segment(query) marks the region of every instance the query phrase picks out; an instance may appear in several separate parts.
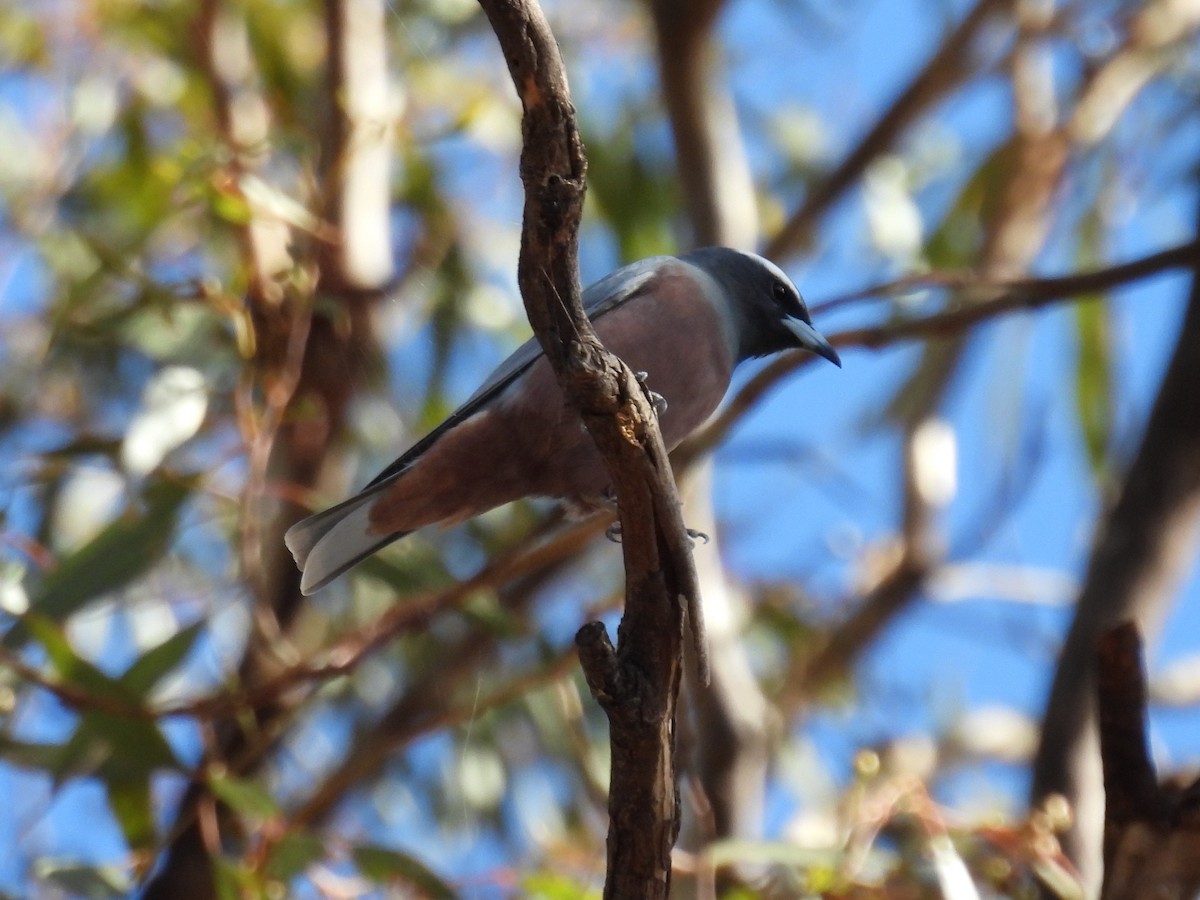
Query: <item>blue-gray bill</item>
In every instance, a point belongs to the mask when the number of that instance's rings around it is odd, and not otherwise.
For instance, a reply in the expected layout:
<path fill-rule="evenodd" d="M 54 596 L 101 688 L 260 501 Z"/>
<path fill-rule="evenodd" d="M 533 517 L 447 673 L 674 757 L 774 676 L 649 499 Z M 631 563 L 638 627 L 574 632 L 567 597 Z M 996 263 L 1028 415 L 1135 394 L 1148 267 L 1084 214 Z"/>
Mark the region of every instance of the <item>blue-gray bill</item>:
<path fill-rule="evenodd" d="M 824 336 L 819 333 L 811 324 L 795 317 L 790 317 L 784 320 L 784 324 L 798 339 L 802 348 L 810 351 L 828 360 L 840 368 L 841 364 L 840 358 L 837 352 Z"/>

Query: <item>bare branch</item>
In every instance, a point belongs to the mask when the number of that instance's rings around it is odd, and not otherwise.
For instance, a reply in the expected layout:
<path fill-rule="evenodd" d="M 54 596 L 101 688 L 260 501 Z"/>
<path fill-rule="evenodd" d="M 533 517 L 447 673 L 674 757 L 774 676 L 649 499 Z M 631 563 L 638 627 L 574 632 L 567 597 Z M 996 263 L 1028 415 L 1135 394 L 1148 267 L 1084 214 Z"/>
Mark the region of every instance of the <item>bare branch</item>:
<path fill-rule="evenodd" d="M 717 623 L 707 636 L 711 672 L 707 684 L 685 672 L 683 702 L 688 714 L 681 719 L 680 742 L 688 774 L 690 809 L 697 813 L 685 822 L 680 845 L 696 849 L 717 838 L 739 837 L 752 839 L 761 836 L 768 757 L 768 704 L 755 677 L 740 630 L 747 601 L 744 590 L 729 580 L 718 553 L 708 552 L 695 558 L 703 591 L 704 619 Z M 695 244 L 755 249 L 759 239 L 758 211 L 752 175 L 714 27 L 725 0 L 653 0 L 649 6 L 654 20 L 663 100 L 673 133 L 677 170 Z M 692 526 L 719 538 L 713 502 L 711 464 L 691 469 L 680 485 Z M 702 866 L 695 872 L 696 884 L 681 883 L 681 893 L 722 890 L 709 866 Z"/>
<path fill-rule="evenodd" d="M 718 48 L 712 37 L 712 28 L 725 0 L 706 0 L 702 3 L 656 0 L 649 5 L 654 19 L 658 50 L 657 54 L 664 102 L 673 133 L 678 175 L 697 245 L 720 245 L 752 249 L 758 239 L 758 220 L 753 182 L 739 131 L 733 99 L 719 72 Z"/>
<path fill-rule="evenodd" d="M 679 800 L 674 755 L 675 714 L 681 669 L 684 610 L 698 611 L 698 586 L 671 470 L 647 397 L 626 366 L 603 350 L 581 308 L 576 237 L 583 202 L 585 163 L 560 53 L 540 9 L 533 0 L 480 0 L 502 48 L 524 112 L 521 174 L 526 193 L 518 277 L 530 322 L 569 402 L 578 409 L 612 477 L 621 517 L 627 598 L 616 651 L 603 667 L 588 665 L 595 657 L 580 652 L 589 684 L 603 683 L 620 689 L 597 697 L 608 715 L 613 749 L 606 896 L 666 897 L 670 883 L 670 852 L 678 831 Z M 694 616 L 690 622 L 697 647 L 704 649 L 700 624 Z"/>
<path fill-rule="evenodd" d="M 1104 772 L 1107 829 L 1123 827 L 1138 818 L 1160 812 L 1152 808 L 1157 789 L 1156 777 L 1147 742 L 1147 687 L 1142 656 L 1142 643 L 1136 625 L 1127 621 L 1102 634 L 1097 647 L 1097 690 L 1100 743 Z M 1106 846 L 1105 857 L 1111 859 L 1112 847 Z"/>

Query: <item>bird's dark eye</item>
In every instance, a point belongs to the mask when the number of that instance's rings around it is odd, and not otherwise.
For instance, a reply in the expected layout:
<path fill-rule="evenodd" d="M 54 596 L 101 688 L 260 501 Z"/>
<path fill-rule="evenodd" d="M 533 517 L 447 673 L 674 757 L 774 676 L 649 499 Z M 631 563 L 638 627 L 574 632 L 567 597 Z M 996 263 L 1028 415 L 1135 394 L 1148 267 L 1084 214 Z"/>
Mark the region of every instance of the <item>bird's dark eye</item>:
<path fill-rule="evenodd" d="M 781 282 L 777 281 L 773 283 L 772 291 L 774 300 L 779 303 L 786 303 L 790 297 L 790 290 Z"/>

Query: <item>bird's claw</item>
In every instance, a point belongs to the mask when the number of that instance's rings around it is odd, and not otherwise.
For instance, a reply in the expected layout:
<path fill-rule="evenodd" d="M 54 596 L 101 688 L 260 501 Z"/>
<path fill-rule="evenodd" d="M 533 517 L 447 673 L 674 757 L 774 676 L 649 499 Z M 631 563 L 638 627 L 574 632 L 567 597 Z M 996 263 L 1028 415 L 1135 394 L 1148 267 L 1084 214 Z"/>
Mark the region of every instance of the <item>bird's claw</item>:
<path fill-rule="evenodd" d="M 612 523 L 605 531 L 605 537 L 613 543 L 622 543 L 622 529 L 621 522 L 618 520 Z M 705 546 L 710 542 L 710 538 L 706 533 L 686 527 L 685 531 L 693 548 L 695 547 L 695 542 L 698 541 Z"/>
<path fill-rule="evenodd" d="M 642 387 L 647 390 L 653 409 L 658 417 L 664 415 L 668 408 L 668 404 L 666 398 L 662 395 L 648 388 L 647 383 L 649 375 L 647 371 L 639 371 L 634 373 L 635 378 Z"/>

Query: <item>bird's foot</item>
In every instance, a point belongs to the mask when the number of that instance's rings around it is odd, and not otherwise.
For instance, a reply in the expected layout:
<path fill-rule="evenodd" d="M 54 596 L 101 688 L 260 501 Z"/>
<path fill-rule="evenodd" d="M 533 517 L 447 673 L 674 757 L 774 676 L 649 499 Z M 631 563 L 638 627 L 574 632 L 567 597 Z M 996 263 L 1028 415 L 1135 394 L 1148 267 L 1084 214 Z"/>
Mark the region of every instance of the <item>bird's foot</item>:
<path fill-rule="evenodd" d="M 635 372 L 635 378 L 642 387 L 647 390 L 653 409 L 658 417 L 664 415 L 668 408 L 668 404 L 666 398 L 662 395 L 648 388 L 647 382 L 649 377 L 648 372 L 643 371 Z"/>
<path fill-rule="evenodd" d="M 622 529 L 621 522 L 618 520 L 612 523 L 605 531 L 605 537 L 614 543 L 622 543 Z M 705 533 L 694 529 L 686 528 L 685 530 L 691 545 L 694 548 L 697 541 L 705 545 L 710 542 L 709 536 Z"/>

